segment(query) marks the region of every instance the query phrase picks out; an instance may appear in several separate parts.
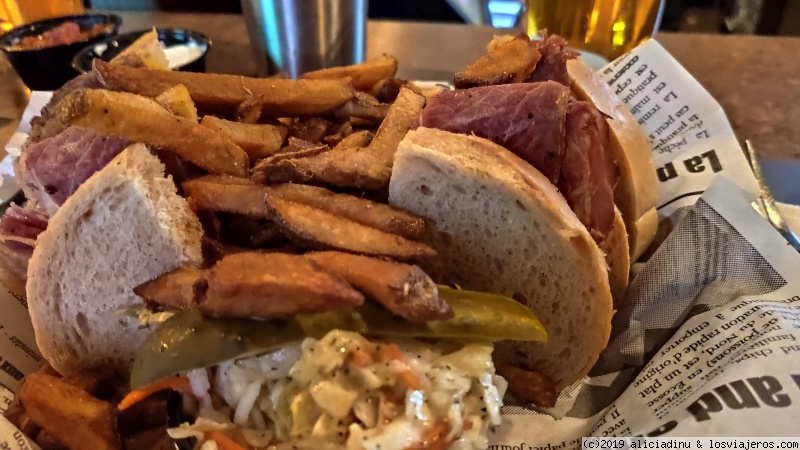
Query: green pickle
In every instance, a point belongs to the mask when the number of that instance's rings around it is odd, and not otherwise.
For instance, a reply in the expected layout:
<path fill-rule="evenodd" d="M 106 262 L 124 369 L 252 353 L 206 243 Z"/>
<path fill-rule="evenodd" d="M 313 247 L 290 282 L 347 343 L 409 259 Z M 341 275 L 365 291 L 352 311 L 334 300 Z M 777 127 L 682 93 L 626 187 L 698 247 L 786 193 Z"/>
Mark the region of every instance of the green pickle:
<path fill-rule="evenodd" d="M 373 302 L 368 302 L 355 309 L 348 308 L 330 312 L 295 316 L 284 320 L 262 321 L 246 319 L 208 319 L 193 311 L 181 311 L 166 321 L 145 341 L 134 362 L 131 377 L 132 388 L 138 388 L 175 374 L 197 368 L 210 367 L 231 359 L 247 357 L 267 352 L 308 337 L 320 338 L 333 329 L 352 331 L 371 336 L 501 341 L 506 340 L 531 341 L 547 341 L 546 331 L 534 314 L 525 306 L 507 297 L 499 295 L 460 290 L 439 286 L 439 293 L 452 307 L 455 313 L 452 319 L 411 324 Z"/>

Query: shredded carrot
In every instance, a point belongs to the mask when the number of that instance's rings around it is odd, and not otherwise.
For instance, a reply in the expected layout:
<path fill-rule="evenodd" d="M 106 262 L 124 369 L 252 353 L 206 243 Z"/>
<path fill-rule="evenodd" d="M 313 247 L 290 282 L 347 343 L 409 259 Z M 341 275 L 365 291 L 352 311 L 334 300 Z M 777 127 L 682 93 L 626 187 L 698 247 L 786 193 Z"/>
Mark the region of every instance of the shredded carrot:
<path fill-rule="evenodd" d="M 423 388 L 422 382 L 415 372 L 410 369 L 406 369 L 398 373 L 398 376 L 408 389 L 413 390 L 419 390 Z"/>
<path fill-rule="evenodd" d="M 177 376 L 164 379 L 139 389 L 132 391 L 124 397 L 118 405 L 118 409 L 121 411 L 126 409 L 154 394 L 161 391 L 168 390 L 174 390 L 191 394 L 191 386 L 189 380 L 185 377 Z"/>
<path fill-rule="evenodd" d="M 446 436 L 450 431 L 450 427 L 448 421 L 439 421 L 426 431 L 421 442 L 408 447 L 403 450 L 446 450 L 450 442 L 447 441 Z"/>
<path fill-rule="evenodd" d="M 431 428 L 425 434 L 423 442 L 423 448 L 426 450 L 445 450 L 449 444 L 446 439 L 446 437 L 450 430 L 449 424 L 445 421 L 439 421 Z"/>
<path fill-rule="evenodd" d="M 382 362 L 397 360 L 401 361 L 405 359 L 405 356 L 397 345 L 393 343 L 389 344 L 381 345 L 378 351 L 378 360 Z"/>
<path fill-rule="evenodd" d="M 351 363 L 358 367 L 367 367 L 374 364 L 374 360 L 372 356 L 367 352 L 359 349 L 351 353 Z"/>
<path fill-rule="evenodd" d="M 222 431 L 215 430 L 211 431 L 207 431 L 203 434 L 206 440 L 213 440 L 217 445 L 220 450 L 246 450 L 245 448 L 234 441 L 221 432 Z"/>

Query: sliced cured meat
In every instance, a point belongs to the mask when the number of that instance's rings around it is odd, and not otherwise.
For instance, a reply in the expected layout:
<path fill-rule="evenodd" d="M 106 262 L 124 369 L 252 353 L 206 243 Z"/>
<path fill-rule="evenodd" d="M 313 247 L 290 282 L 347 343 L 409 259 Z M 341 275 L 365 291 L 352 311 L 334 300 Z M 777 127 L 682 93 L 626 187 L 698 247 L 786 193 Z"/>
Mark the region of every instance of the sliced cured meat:
<path fill-rule="evenodd" d="M 473 134 L 490 140 L 508 149 L 535 167 L 554 183 L 558 180 L 565 147 L 565 121 L 570 92 L 566 86 L 550 81 L 541 83 L 524 83 L 479 87 L 464 90 L 444 91 L 430 99 L 422 114 L 420 126 L 467 134 Z"/>
<path fill-rule="evenodd" d="M 568 109 L 566 123 L 566 146 L 561 171 L 557 186 L 578 218 L 591 233 L 596 242 L 601 242 L 612 228 L 614 219 L 614 207 L 613 188 L 618 176 L 608 148 L 608 127 L 603 117 L 591 103 L 583 101 L 570 101 Z"/>
<path fill-rule="evenodd" d="M 87 129 L 76 127 L 70 127 L 57 135 L 32 144 L 25 149 L 15 164 L 15 175 L 27 198 L 37 203 L 48 216 L 52 215 L 77 188 L 93 174 L 102 168 L 130 144 L 127 140 L 114 137 L 105 137 Z"/>
<path fill-rule="evenodd" d="M 570 78 L 568 74 L 566 64 L 568 60 L 576 58 L 579 54 L 574 50 L 568 48 L 568 42 L 559 36 L 544 34 L 541 40 L 532 40 L 531 45 L 542 55 L 528 81 L 529 82 L 554 81 L 570 87 Z"/>
<path fill-rule="evenodd" d="M 32 254 L 36 239 L 40 233 L 46 229 L 48 222 L 48 218 L 44 215 L 36 211 L 29 207 L 23 208 L 13 203 L 6 211 L 0 220 L 0 241 L 7 249 L 27 258 L 29 258 Z"/>

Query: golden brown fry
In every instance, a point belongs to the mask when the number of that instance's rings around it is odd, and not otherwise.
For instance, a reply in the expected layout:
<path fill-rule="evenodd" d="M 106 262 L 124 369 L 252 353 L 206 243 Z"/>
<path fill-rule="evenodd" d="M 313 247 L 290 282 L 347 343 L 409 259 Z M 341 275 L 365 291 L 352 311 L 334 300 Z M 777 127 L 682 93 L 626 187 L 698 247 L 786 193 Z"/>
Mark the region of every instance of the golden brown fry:
<path fill-rule="evenodd" d="M 230 75 L 155 70 L 140 68 L 132 68 L 107 63 L 97 59 L 93 62 L 95 70 L 106 87 L 113 90 L 129 92 L 149 97 L 155 97 L 165 90 L 177 84 L 183 84 L 188 90 L 198 109 L 205 112 L 227 115 L 233 115 L 245 100 L 252 98 L 262 108 L 260 114 L 271 117 L 292 117 L 317 115 L 329 112 L 353 97 L 354 91 L 349 79 L 313 80 L 299 80 L 266 78 L 262 79 Z"/>
<path fill-rule="evenodd" d="M 384 120 L 391 105 L 389 104 L 380 103 L 375 97 L 365 93 L 357 92 L 355 97 L 336 109 L 334 113 L 336 117 L 354 117 L 367 120 L 375 124 L 379 124 Z"/>
<path fill-rule="evenodd" d="M 348 136 L 353 133 L 353 129 L 351 124 L 349 120 L 345 120 L 333 125 L 328 135 L 323 138 L 323 142 L 328 145 L 332 147 L 337 145 Z"/>
<path fill-rule="evenodd" d="M 390 103 L 395 100 L 401 88 L 408 83 L 408 81 L 395 78 L 388 78 L 380 81 L 374 85 L 370 93 L 373 96 L 380 102 L 385 103 Z"/>
<path fill-rule="evenodd" d="M 368 146 L 371 141 L 373 137 L 372 133 L 366 130 L 360 130 L 362 131 L 355 132 L 347 136 L 340 141 L 335 148 L 339 148 L 364 147 Z"/>
<path fill-rule="evenodd" d="M 19 396 L 29 417 L 44 430 L 56 437 L 70 450 L 84 450 L 89 448 L 99 450 L 120 450 L 122 446 L 118 433 L 114 405 L 95 398 L 80 389 L 57 378 L 40 372 L 35 372 L 27 376 L 19 392 Z"/>
<path fill-rule="evenodd" d="M 310 117 L 306 118 L 302 118 L 290 128 L 289 133 L 290 136 L 305 141 L 315 143 L 321 142 L 323 138 L 327 135 L 329 131 L 334 124 L 329 120 L 317 117 Z"/>
<path fill-rule="evenodd" d="M 313 179 L 312 174 L 304 175 L 299 174 L 293 161 L 305 159 L 331 151 L 330 147 L 323 145 L 297 150 L 282 152 L 259 161 L 254 168 L 252 178 L 254 182 L 263 184 L 268 183 L 301 182 L 305 179 L 309 181 Z"/>
<path fill-rule="evenodd" d="M 301 255 L 259 252 L 245 252 L 226 256 L 209 269 L 202 271 L 199 280 L 176 273 L 186 269 L 181 269 L 165 274 L 137 288 L 137 292 L 148 302 L 186 309 L 194 309 L 205 315 L 213 317 L 241 317 L 265 319 L 332 310 L 347 306 L 363 305 L 364 297 L 339 277 L 324 270 L 317 264 Z M 173 300 L 175 296 L 182 296 L 189 292 L 193 295 L 190 302 Z"/>
<path fill-rule="evenodd" d="M 558 392 L 555 388 L 555 383 L 541 372 L 534 370 L 526 370 L 507 364 L 497 365 L 497 373 L 505 378 L 509 383 L 509 390 L 517 399 L 531 402 L 541 407 L 550 408 L 554 407 L 558 396 Z"/>
<path fill-rule="evenodd" d="M 307 257 L 318 263 L 324 268 L 343 277 L 348 283 L 395 314 L 411 322 L 422 322 L 447 319 L 453 317 L 453 310 L 447 302 L 439 297 L 436 284 L 417 266 L 405 264 L 341 252 L 330 251 L 306 253 Z"/>
<path fill-rule="evenodd" d="M 176 116 L 182 117 L 197 123 L 198 119 L 197 110 L 186 87 L 182 85 L 175 85 L 157 96 L 154 100 Z"/>
<path fill-rule="evenodd" d="M 355 89 L 359 91 L 369 92 L 375 84 L 383 79 L 395 77 L 398 67 L 397 59 L 392 56 L 385 54 L 376 58 L 354 65 L 324 69 L 303 74 L 300 78 L 307 79 L 335 79 L 350 78 Z"/>
<path fill-rule="evenodd" d="M 243 177 L 248 175 L 249 167 L 249 159 L 246 153 L 228 137 L 222 134 L 184 118 L 173 115 L 151 99 L 127 93 L 92 89 L 80 89 L 69 94 L 55 106 L 53 116 L 46 124 L 43 129 L 45 137 L 54 135 L 71 125 L 89 128 L 105 135 L 112 135 L 162 148 L 211 173 L 226 174 Z"/>
<path fill-rule="evenodd" d="M 185 194 L 194 208 L 201 210 L 207 210 L 240 214 L 258 218 L 270 218 L 270 212 L 264 203 L 264 199 L 270 189 L 266 186 L 254 184 L 235 184 L 227 183 L 220 177 L 201 177 L 181 184 Z"/>
<path fill-rule="evenodd" d="M 268 187 L 266 192 L 291 202 L 299 203 L 319 209 L 389 233 L 397 234 L 410 239 L 419 239 L 425 231 L 425 222 L 422 218 L 384 204 L 375 202 L 348 194 L 338 194 L 321 187 L 298 184 L 288 183 Z"/>
<path fill-rule="evenodd" d="M 455 87 L 459 89 L 481 86 L 524 82 L 529 78 L 541 57 L 539 51 L 531 45 L 527 36 L 522 36 L 492 45 L 488 52 L 473 63 L 455 74 L 454 81 Z"/>
<path fill-rule="evenodd" d="M 198 290 L 202 287 L 203 273 L 201 269 L 193 267 L 182 267 L 162 275 L 135 288 L 134 292 L 148 303 L 166 306 L 178 309 L 189 309 L 193 306 Z"/>
<path fill-rule="evenodd" d="M 296 184 L 285 184 L 270 186 L 258 185 L 243 179 L 217 176 L 205 176 L 185 182 L 181 187 L 195 209 L 240 214 L 255 218 L 269 218 L 271 214 L 264 201 L 266 195 L 274 195 L 284 200 L 299 203 L 326 211 L 332 214 L 349 219 L 367 226 L 413 239 L 419 238 L 425 231 L 425 223 L 423 219 L 390 206 L 347 194 L 338 194 L 321 187 Z"/>
<path fill-rule="evenodd" d="M 437 256 L 436 251 L 426 245 L 406 239 L 400 236 L 382 231 L 310 206 L 284 200 L 274 195 L 267 195 L 266 202 L 272 213 L 272 220 L 289 238 L 292 242 L 301 247 L 314 250 L 338 250 L 367 255 L 389 257 L 401 261 L 424 264 L 432 261 Z"/>
<path fill-rule="evenodd" d="M 249 124 L 229 121 L 212 116 L 206 114 L 200 124 L 227 135 L 248 154 L 252 161 L 254 160 L 266 157 L 277 152 L 282 146 L 287 134 L 287 128 L 281 125 L 261 124 Z"/>
<path fill-rule="evenodd" d="M 367 148 L 345 148 L 341 144 L 331 151 L 321 153 L 310 157 L 290 159 L 274 162 L 268 165 L 259 165 L 253 179 L 259 182 L 277 182 L 322 183 L 342 187 L 352 187 L 369 190 L 379 190 L 385 188 L 389 181 L 395 152 L 399 143 L 408 131 L 418 120 L 418 116 L 425 103 L 425 98 L 404 87 L 394 104 L 390 108 L 388 114 Z"/>

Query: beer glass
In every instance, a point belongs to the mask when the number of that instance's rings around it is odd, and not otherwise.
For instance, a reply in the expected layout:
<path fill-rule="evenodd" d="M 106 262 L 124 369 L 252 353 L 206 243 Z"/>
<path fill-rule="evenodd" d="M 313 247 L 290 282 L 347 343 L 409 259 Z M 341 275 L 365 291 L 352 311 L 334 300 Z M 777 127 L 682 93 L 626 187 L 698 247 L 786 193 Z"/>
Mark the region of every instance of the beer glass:
<path fill-rule="evenodd" d="M 527 0 L 527 32 L 532 37 L 544 30 L 552 34 L 558 34 L 567 40 L 571 46 L 601 55 L 611 61 L 654 35 L 660 23 L 665 0 Z"/>
<path fill-rule="evenodd" d="M 6 31 L 14 27 L 42 19 L 58 16 L 65 15 L 79 14 L 84 12 L 83 0 L 0 0 L 0 30 Z"/>

